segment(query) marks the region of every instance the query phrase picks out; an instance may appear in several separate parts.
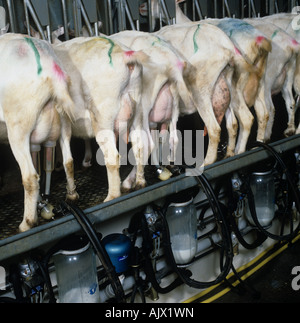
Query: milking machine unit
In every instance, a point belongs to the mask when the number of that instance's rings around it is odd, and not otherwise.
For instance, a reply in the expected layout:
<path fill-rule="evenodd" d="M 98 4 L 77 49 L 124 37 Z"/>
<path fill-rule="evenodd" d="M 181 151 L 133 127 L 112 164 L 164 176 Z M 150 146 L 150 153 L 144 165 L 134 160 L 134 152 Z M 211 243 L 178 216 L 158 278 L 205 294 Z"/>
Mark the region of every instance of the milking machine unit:
<path fill-rule="evenodd" d="M 229 201 L 228 205 L 231 210 L 231 225 L 241 244 L 248 249 L 254 249 L 269 237 L 277 241 L 290 241 L 299 233 L 300 225 L 298 214 L 300 210 L 300 200 L 298 186 L 298 174 L 296 170 L 295 157 L 292 151 L 288 157 L 289 164 L 289 168 L 281 157 L 271 146 L 259 142 L 254 144 L 268 151 L 274 160 L 256 166 L 259 170 L 243 170 L 236 174 L 231 179 L 232 189 L 229 189 Z M 247 243 L 243 238 L 243 236 L 238 228 L 238 223 L 246 220 L 249 226 L 247 230 L 256 233 L 256 240 L 252 243 Z M 276 229 L 275 223 L 279 228 Z"/>
<path fill-rule="evenodd" d="M 44 182 L 44 191 L 42 195 L 40 195 L 38 203 L 37 208 L 40 214 L 44 219 L 49 220 L 54 216 L 53 212 L 54 206 L 49 203 L 50 190 L 51 180 L 51 174 L 54 169 L 55 157 L 55 153 L 56 141 L 48 141 L 43 144 L 43 152 L 44 150 L 43 160 Z M 31 144 L 30 149 L 34 166 L 40 177 L 42 175 L 41 168 L 41 156 L 40 158 L 41 146 L 39 145 Z"/>
<path fill-rule="evenodd" d="M 193 203 L 192 198 L 191 200 L 182 202 L 180 201 L 176 203 L 171 203 L 168 207 L 166 214 L 166 219 L 168 223 L 170 234 L 171 246 L 174 257 L 176 264 L 187 264 L 191 262 L 194 258 L 196 254 L 197 250 L 197 222 L 196 209 Z"/>
<path fill-rule="evenodd" d="M 96 303 L 100 302 L 100 298 L 97 278 L 96 257 L 89 241 L 75 236 L 67 241 L 66 245 L 61 245 L 61 249 L 53 255 L 53 259 L 56 272 L 59 301 L 62 303 Z"/>

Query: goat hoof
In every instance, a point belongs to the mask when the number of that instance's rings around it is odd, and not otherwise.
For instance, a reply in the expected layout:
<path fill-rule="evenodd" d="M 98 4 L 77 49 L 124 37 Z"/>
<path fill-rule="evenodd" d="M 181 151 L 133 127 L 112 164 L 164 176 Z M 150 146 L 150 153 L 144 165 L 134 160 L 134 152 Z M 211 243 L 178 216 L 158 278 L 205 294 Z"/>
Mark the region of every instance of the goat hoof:
<path fill-rule="evenodd" d="M 83 169 L 87 169 L 91 167 L 92 165 L 90 160 L 88 161 L 83 161 L 82 164 Z"/>
<path fill-rule="evenodd" d="M 77 201 L 78 199 L 79 201 L 79 195 L 76 191 L 75 194 L 73 191 L 71 194 L 69 193 L 66 194 L 66 201 L 69 202 L 73 203 Z"/>
<path fill-rule="evenodd" d="M 19 225 L 19 229 L 18 227 L 20 233 L 25 232 L 29 230 L 35 226 L 36 224 L 37 223 L 27 220 L 23 220 L 21 224 Z"/>
<path fill-rule="evenodd" d="M 120 194 L 112 195 L 109 194 L 104 201 L 105 202 L 111 201 L 112 200 L 121 196 L 121 192 Z"/>
<path fill-rule="evenodd" d="M 124 193 L 128 193 L 132 191 L 133 190 L 133 186 L 131 182 L 127 180 L 123 181 L 123 182 L 121 186 L 121 192 Z"/>
<path fill-rule="evenodd" d="M 122 186 L 121 189 L 121 193 L 124 194 L 130 193 L 132 190 L 133 189 L 128 187 Z"/>
<path fill-rule="evenodd" d="M 284 136 L 286 137 L 290 137 L 294 135 L 295 134 L 295 130 L 288 130 L 288 129 L 284 132 Z"/>
<path fill-rule="evenodd" d="M 135 191 L 145 188 L 147 186 L 145 182 L 139 182 L 141 183 L 136 183 L 135 190 Z"/>

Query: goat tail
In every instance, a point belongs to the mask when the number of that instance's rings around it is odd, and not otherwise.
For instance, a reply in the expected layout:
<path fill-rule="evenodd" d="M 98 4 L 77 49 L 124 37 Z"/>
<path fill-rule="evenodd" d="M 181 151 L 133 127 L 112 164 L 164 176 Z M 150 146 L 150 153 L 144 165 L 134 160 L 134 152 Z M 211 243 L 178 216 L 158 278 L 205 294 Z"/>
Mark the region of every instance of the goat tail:
<path fill-rule="evenodd" d="M 128 65 L 135 64 L 139 64 L 141 65 L 149 61 L 149 56 L 141 50 L 139 51 L 134 51 L 130 50 L 128 51 L 124 51 L 124 59 L 126 64 Z"/>
<path fill-rule="evenodd" d="M 143 64 L 149 60 L 149 56 L 147 55 L 142 51 L 125 51 L 124 54 L 124 58 L 125 64 L 127 64 L 130 74 L 129 84 L 127 88 L 127 89 L 130 94 L 130 96 L 137 104 L 141 102 L 142 90 L 142 82 Z"/>
<path fill-rule="evenodd" d="M 67 115 L 71 121 L 74 121 L 74 103 L 71 97 L 69 90 L 71 82 L 70 78 L 66 73 L 62 71 L 59 66 L 55 64 L 56 75 L 52 79 L 52 81 L 53 95 L 56 101 L 56 108 L 59 114 L 63 115 Z"/>
<path fill-rule="evenodd" d="M 197 111 L 197 106 L 194 100 L 193 96 L 191 92 L 188 88 L 184 79 L 183 80 L 183 75 L 182 77 L 181 73 L 177 79 L 177 87 L 179 95 L 184 104 L 186 109 L 189 111 L 193 112 Z"/>
<path fill-rule="evenodd" d="M 256 44 L 259 49 L 266 52 L 266 53 L 270 53 L 272 50 L 272 41 L 267 38 L 263 36 L 258 36 L 256 39 Z"/>
<path fill-rule="evenodd" d="M 197 106 L 194 100 L 192 93 L 189 89 L 187 84 L 189 84 L 190 73 L 191 72 L 190 68 L 191 68 L 189 64 L 185 62 L 182 62 L 178 61 L 178 64 L 170 68 L 169 69 L 169 77 L 176 85 L 177 90 L 180 98 L 185 106 L 185 110 L 190 112 L 188 113 L 192 113 L 196 111 L 197 111 Z"/>

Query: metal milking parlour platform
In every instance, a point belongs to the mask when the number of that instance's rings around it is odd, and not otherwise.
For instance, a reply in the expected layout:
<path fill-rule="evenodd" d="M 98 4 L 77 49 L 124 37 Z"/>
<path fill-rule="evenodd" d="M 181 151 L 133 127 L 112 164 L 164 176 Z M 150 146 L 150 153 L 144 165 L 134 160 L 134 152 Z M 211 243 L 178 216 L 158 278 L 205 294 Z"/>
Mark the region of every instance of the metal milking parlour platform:
<path fill-rule="evenodd" d="M 146 171 L 147 187 L 131 193 L 126 194 L 109 202 L 103 203 L 107 190 L 105 167 L 95 165 L 84 172 L 79 167 L 75 174 L 77 189 L 81 197 L 78 204 L 85 212 L 93 224 L 98 224 L 127 213 L 133 214 L 150 203 L 173 194 L 197 186 L 198 182 L 195 177 L 182 174 L 163 182 L 154 180 L 154 170 L 149 167 Z M 17 185 L 8 192 L 0 191 L 0 261 L 21 254 L 62 238 L 70 234 L 80 231 L 80 226 L 71 214 L 49 222 L 44 220 L 39 222 L 38 226 L 26 232 L 16 234 L 17 227 L 21 221 L 23 212 L 23 190 L 21 185 Z M 258 148 L 225 160 L 219 161 L 206 167 L 204 172 L 209 180 L 213 180 L 268 158 L 270 155 L 264 150 Z M 51 201 L 55 202 L 65 198 L 65 176 L 62 172 L 54 175 L 52 183 L 52 197 Z M 300 134 L 289 138 L 281 140 L 271 144 L 277 152 L 285 152 L 293 149 L 297 149 L 300 145 Z M 10 175 L 14 181 L 18 181 L 17 170 Z M 123 179 L 131 168 L 121 169 Z"/>

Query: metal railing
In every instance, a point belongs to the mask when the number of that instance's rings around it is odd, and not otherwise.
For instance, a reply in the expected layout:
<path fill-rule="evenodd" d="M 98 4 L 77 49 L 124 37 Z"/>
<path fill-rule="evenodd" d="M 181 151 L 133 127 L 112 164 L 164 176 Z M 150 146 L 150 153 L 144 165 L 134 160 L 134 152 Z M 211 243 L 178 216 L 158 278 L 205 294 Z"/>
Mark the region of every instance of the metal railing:
<path fill-rule="evenodd" d="M 52 32 L 60 26 L 64 26 L 65 36 L 65 40 L 82 35 L 97 36 L 99 32 L 99 25 L 101 25 L 101 32 L 107 34 L 112 34 L 126 29 L 150 31 L 154 29 L 152 17 L 151 5 L 153 0 L 13 0 L 0 0 L 0 5 L 4 7 L 6 11 L 6 18 L 10 26 L 9 31 L 12 32 L 30 33 L 31 26 L 38 31 L 42 38 L 52 42 Z M 293 8 L 300 5 L 299 0 L 222 0 L 186 0 L 186 2 L 180 5 L 185 14 L 194 21 L 206 18 L 213 18 L 234 17 L 238 18 L 257 17 L 268 15 L 280 12 L 291 12 Z M 159 28 L 165 24 L 172 24 L 176 22 L 175 4 L 175 0 L 158 0 L 160 10 L 159 25 L 156 27 Z M 138 9 L 143 2 L 148 2 L 148 17 L 142 17 Z"/>
<path fill-rule="evenodd" d="M 99 204 L 84 211 L 94 225 L 98 225 L 104 222 L 125 214 L 135 213 L 154 201 L 199 185 L 197 179 L 193 176 L 187 176 L 183 174 L 162 182 L 158 183 L 131 193 L 125 195 L 108 202 Z M 0 241 L 0 262 L 11 257 L 19 255 L 31 250 L 60 239 L 65 236 L 79 231 L 81 228 L 72 215 L 69 215 L 64 217 L 40 226 L 34 228 L 26 232 L 18 234 Z M 233 173 L 239 170 L 266 159 L 270 157 L 269 153 L 261 148 L 257 148 L 239 155 L 219 161 L 204 168 L 204 173 L 211 182 L 225 175 Z M 295 149 L 299 147 L 300 134 L 295 136 L 272 143 L 271 145 L 276 151 L 280 153 Z"/>

